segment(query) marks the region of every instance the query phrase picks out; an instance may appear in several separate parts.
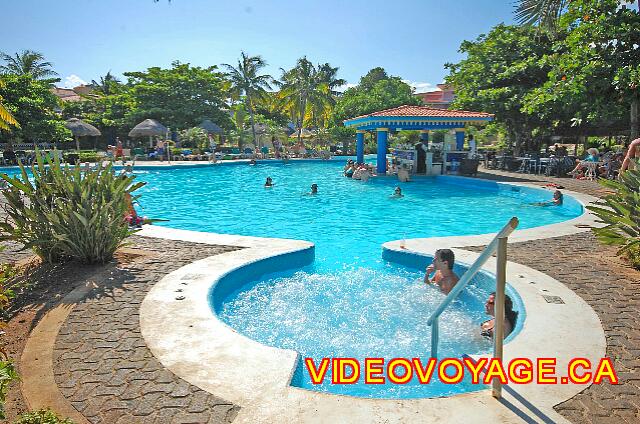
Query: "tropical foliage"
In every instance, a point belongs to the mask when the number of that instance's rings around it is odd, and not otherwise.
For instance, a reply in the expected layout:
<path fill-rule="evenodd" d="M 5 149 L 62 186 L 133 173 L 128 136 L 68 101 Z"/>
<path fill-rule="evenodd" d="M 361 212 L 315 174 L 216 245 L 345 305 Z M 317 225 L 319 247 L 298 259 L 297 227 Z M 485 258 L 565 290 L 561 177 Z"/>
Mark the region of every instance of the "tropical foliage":
<path fill-rule="evenodd" d="M 475 42 L 464 41 L 460 48 L 460 53 L 464 53 L 468 56 L 458 63 L 444 65 L 451 71 L 446 81 L 455 87 L 457 94 L 452 108 L 467 110 L 480 110 L 495 114 L 497 121 L 501 122 L 517 147 L 531 148 L 534 129 L 542 127 L 537 115 L 529 115 L 523 110 L 526 97 L 535 89 L 541 86 L 547 81 L 547 75 L 552 68 L 545 61 L 546 55 L 552 54 L 552 42 L 543 34 L 537 35 L 535 29 L 528 27 L 498 25 L 485 35 L 481 35 Z"/>
<path fill-rule="evenodd" d="M 49 409 L 40 409 L 42 410 L 33 411 L 24 413 L 16 420 L 14 424 L 75 424 L 71 419 L 58 417 L 55 412 Z"/>
<path fill-rule="evenodd" d="M 379 67 L 371 70 L 364 76 L 360 80 L 359 84 L 355 87 L 347 89 L 337 103 L 335 108 L 334 115 L 335 124 L 347 119 L 381 110 L 387 109 L 404 105 L 416 105 L 421 104 L 420 99 L 414 95 L 411 87 L 407 84 L 401 81 L 401 77 L 389 76 L 384 69 Z"/>
<path fill-rule="evenodd" d="M 0 240 L 11 240 L 22 244 L 25 249 L 31 249 L 45 261 L 51 263 L 69 259 L 76 259 L 86 263 L 103 263 L 111 259 L 115 251 L 132 232 L 124 218 L 128 210 L 127 197 L 145 183 L 133 183 L 134 176 L 116 176 L 110 166 L 83 171 L 78 167 L 73 168 L 61 165 L 56 154 L 53 160 L 37 152 L 36 161 L 29 170 L 20 164 L 21 174 L 12 178 L 5 174 L 0 175 L 9 186 L 1 192 L 5 199 L 10 220 L 0 224 Z"/>
<path fill-rule="evenodd" d="M 593 231 L 601 242 L 619 247 L 618 253 L 627 255 L 633 262 L 633 266 L 640 267 L 638 252 L 640 248 L 640 170 L 636 169 L 627 171 L 621 175 L 619 181 L 600 180 L 601 184 L 614 192 L 606 196 L 601 200 L 599 205 L 593 206 L 587 206 L 606 226 L 599 228 L 594 228 Z"/>
<path fill-rule="evenodd" d="M 331 107 L 335 104 L 335 100 L 331 93 L 330 84 L 326 70 L 322 70 L 322 65 L 314 66 L 305 56 L 297 60 L 296 67 L 289 70 L 282 69 L 282 76 L 278 84 L 280 88 L 280 97 L 283 102 L 284 109 L 288 111 L 296 129 L 298 143 L 302 143 L 301 133 L 303 128 L 314 124 L 322 124 L 327 122 L 331 112 Z"/>
<path fill-rule="evenodd" d="M 100 77 L 99 81 L 91 80 L 91 86 L 96 93 L 103 95 L 108 95 L 113 94 L 114 89 L 112 89 L 120 84 L 120 80 L 110 73 L 112 71 L 108 71 L 106 75 L 102 77 Z"/>
<path fill-rule="evenodd" d="M 10 113 L 2 103 L 2 97 L 0 97 L 0 130 L 10 131 L 12 126 L 19 127 L 19 123 L 15 120 L 14 116 Z M 0 79 L 0 89 L 4 86 L 4 82 Z"/>
<path fill-rule="evenodd" d="M 36 79 L 43 79 L 55 77 L 57 74 L 52 68 L 52 63 L 44 60 L 44 56 L 40 53 L 30 50 L 23 50 L 22 52 L 16 53 L 12 56 L 6 53 L 0 52 L 0 60 L 4 60 L 5 64 L 0 66 L 0 73 L 20 75 L 30 75 Z"/>
<path fill-rule="evenodd" d="M 197 127 L 193 127 L 179 132 L 179 139 L 182 147 L 187 147 L 200 148 L 208 144 L 208 137 L 207 133 L 204 129 Z"/>
<path fill-rule="evenodd" d="M 640 81 L 640 56 L 637 49 L 640 44 L 640 15 L 636 7 L 622 4 L 617 0 L 575 0 L 569 1 L 521 0 L 515 15 L 524 23 L 538 25 L 510 26 L 501 24 L 472 41 L 463 41 L 460 50 L 467 57 L 455 64 L 447 64 L 451 74 L 445 79 L 455 87 L 456 101 L 452 107 L 487 111 L 496 115 L 496 128 L 506 135 L 515 150 L 528 149 L 537 150 L 546 136 L 557 135 L 574 136 L 630 134 L 632 138 L 638 137 L 638 85 Z"/>
<path fill-rule="evenodd" d="M 228 84 L 225 80 L 223 73 L 217 71 L 217 67 L 213 66 L 205 68 L 195 67 L 175 61 L 170 69 L 164 69 L 157 67 L 150 68 L 143 72 L 127 72 L 123 75 L 128 77 L 128 92 L 136 106 L 128 115 L 129 121 L 137 123 L 148 118 L 155 119 L 174 130 L 193 127 L 206 118 L 210 119 L 222 127 L 229 127 L 230 122 L 227 115 L 223 110 L 226 106 L 224 99 Z"/>
<path fill-rule="evenodd" d="M 18 375 L 15 366 L 8 356 L 4 346 L 0 344 L 0 419 L 5 419 L 5 411 L 4 407 L 9 386 L 12 382 L 18 380 Z M 0 265 L 0 331 L 4 331 L 8 317 L 8 311 L 11 301 L 14 296 L 14 292 L 6 285 L 7 281 L 14 273 L 13 267 L 7 263 Z M 1 245 L 0 250 L 4 249 Z"/>
<path fill-rule="evenodd" d="M 250 122 L 253 139 L 253 144 L 256 145 L 255 116 L 255 107 L 257 102 L 263 99 L 267 96 L 267 89 L 272 89 L 270 84 L 273 79 L 270 75 L 266 74 L 260 75 L 260 70 L 266 66 L 266 62 L 259 56 L 248 56 L 243 52 L 241 52 L 241 57 L 236 67 L 228 64 L 222 64 L 227 70 L 227 77 L 229 78 L 231 85 L 230 93 L 234 99 L 238 99 L 244 96 L 244 104 L 250 115 Z"/>
<path fill-rule="evenodd" d="M 532 25 L 536 24 L 544 28 L 552 31 L 556 29 L 556 25 L 566 6 L 569 0 L 520 0 L 517 5 L 515 15 L 519 23 L 523 25 Z"/>
<path fill-rule="evenodd" d="M 21 141 L 25 142 L 62 141 L 70 139 L 71 134 L 64 126 L 64 119 L 55 111 L 59 109 L 57 97 L 51 92 L 49 82 L 38 80 L 28 73 L 22 75 L 12 74 L 0 75 L 0 97 L 4 106 L 20 125 L 9 132 L 0 132 L 0 141 Z"/>

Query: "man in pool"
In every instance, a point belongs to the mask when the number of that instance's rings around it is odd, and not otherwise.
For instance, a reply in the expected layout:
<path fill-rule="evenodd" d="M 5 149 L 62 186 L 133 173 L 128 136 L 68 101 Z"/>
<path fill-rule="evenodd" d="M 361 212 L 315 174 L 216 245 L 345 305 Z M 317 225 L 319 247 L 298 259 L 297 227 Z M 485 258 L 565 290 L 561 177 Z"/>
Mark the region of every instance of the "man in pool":
<path fill-rule="evenodd" d="M 271 177 L 267 177 L 264 186 L 266 188 L 270 188 L 274 186 L 274 185 L 273 181 Z"/>
<path fill-rule="evenodd" d="M 453 268 L 455 260 L 454 253 L 449 249 L 439 249 L 436 250 L 432 264 L 427 267 L 424 279 L 425 284 L 429 284 L 433 283 L 437 284 L 440 289 L 444 294 L 448 294 L 452 290 L 459 280 L 459 277 L 453 272 Z M 435 272 L 433 279 L 429 276 Z"/>

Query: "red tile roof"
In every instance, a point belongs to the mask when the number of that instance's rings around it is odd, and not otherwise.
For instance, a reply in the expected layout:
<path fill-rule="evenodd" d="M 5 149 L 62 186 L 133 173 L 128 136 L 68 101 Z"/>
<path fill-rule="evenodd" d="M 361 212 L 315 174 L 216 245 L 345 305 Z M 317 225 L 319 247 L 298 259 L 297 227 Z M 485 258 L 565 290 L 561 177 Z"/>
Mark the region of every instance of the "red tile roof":
<path fill-rule="evenodd" d="M 349 121 L 355 119 L 369 117 L 423 117 L 446 118 L 491 118 L 494 116 L 488 113 L 456 110 L 452 110 L 433 108 L 425 106 L 414 106 L 404 105 L 398 107 L 376 112 L 369 114 L 356 117 L 348 120 Z"/>

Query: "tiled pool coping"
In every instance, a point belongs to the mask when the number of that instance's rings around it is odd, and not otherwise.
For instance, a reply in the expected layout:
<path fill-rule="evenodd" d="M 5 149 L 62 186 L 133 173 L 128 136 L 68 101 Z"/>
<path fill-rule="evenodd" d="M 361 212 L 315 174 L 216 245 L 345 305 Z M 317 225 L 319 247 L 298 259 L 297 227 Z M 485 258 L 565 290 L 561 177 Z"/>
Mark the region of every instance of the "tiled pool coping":
<path fill-rule="evenodd" d="M 505 390 L 503 403 L 494 400 L 486 390 L 446 398 L 394 400 L 353 398 L 297 389 L 288 385 L 298 357 L 296 352 L 268 347 L 240 335 L 216 318 L 211 311 L 207 296 L 212 285 L 229 273 L 266 258 L 281 257 L 278 266 L 287 266 L 287 255 L 300 255 L 297 260 L 303 260 L 312 248 L 312 244 L 302 241 L 233 236 L 146 226 L 141 235 L 205 243 L 241 246 L 245 248 L 192 263 L 168 275 L 153 287 L 141 305 L 140 316 L 142 333 L 150 349 L 165 367 L 190 383 L 243 407 L 235 422 L 283 421 L 288 419 L 299 421 L 312 417 L 318 421 L 334 422 L 347 416 L 350 422 L 381 420 L 400 422 L 416 419 L 426 420 L 433 419 L 469 422 L 469 416 L 478 421 L 522 422 L 514 408 L 539 420 L 562 422 L 567 421 L 553 410 L 554 405 L 572 397 L 583 389 L 585 385 L 519 386 L 515 395 L 513 389 Z M 606 346 L 603 329 L 596 314 L 583 300 L 561 283 L 533 269 L 510 262 L 507 268 L 507 279 L 520 294 L 527 310 L 527 317 L 522 330 L 505 348 L 505 357 L 557 357 L 559 371 L 573 356 L 587 357 L 593 362 L 604 356 Z M 399 241 L 385 243 L 384 248 L 404 254 L 433 254 L 436 248 L 473 246 L 487 244 L 493 235 L 479 235 L 406 240 L 402 249 Z M 514 232 L 509 241 L 524 241 L 589 231 L 575 224 L 589 225 L 596 222 L 591 214 L 586 213 L 579 217 L 562 223 Z M 455 249 L 459 262 L 471 263 L 479 254 Z M 547 303 L 542 294 L 560 296 L 565 303 L 561 305 Z M 594 197 L 565 191 L 583 204 L 593 201 Z M 492 258 L 484 268 L 490 273 L 496 268 Z M 535 187 L 529 184 L 510 184 Z"/>

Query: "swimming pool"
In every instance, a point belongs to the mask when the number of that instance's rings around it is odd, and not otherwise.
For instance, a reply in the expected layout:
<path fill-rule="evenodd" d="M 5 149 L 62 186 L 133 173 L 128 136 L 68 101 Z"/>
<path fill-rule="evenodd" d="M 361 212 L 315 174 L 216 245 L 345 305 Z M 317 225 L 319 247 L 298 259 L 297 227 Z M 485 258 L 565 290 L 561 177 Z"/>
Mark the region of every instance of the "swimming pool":
<path fill-rule="evenodd" d="M 303 268 L 265 276 L 257 280 L 235 281 L 230 290 L 211 297 L 211 308 L 224 322 L 244 335 L 267 345 L 294 350 L 318 363 L 321 357 L 414 357 L 429 358 L 430 328 L 426 326 L 426 319 L 443 297 L 439 291 L 422 283 L 424 264 L 406 267 L 382 259 L 381 244 L 393 239 L 490 233 L 497 231 L 513 215 L 520 217 L 520 228 L 530 228 L 564 221 L 582 214 L 582 205 L 567 196 L 562 207 L 536 208 L 529 203 L 551 199 L 551 192 L 454 177 L 431 177 L 400 184 L 393 178 L 374 179 L 364 183 L 341 177 L 342 162 L 297 162 L 288 164 L 268 163 L 255 165 L 237 164 L 191 168 L 150 169 L 138 166 L 135 174 L 148 185 L 141 189 L 141 213 L 150 217 L 169 219 L 156 225 L 199 231 L 308 240 L 316 243 L 314 263 Z M 486 352 L 491 348 L 489 342 L 477 336 L 478 324 L 487 318 L 482 307 L 494 281 L 490 275 L 481 274 L 441 317 L 440 357 Z M 467 383 L 446 386 L 435 381 L 425 386 L 311 385 L 308 374 L 299 366 L 292 381 L 293 385 L 310 389 L 357 396 L 385 398 L 409 398 L 441 396 L 482 388 Z M 405 197 L 398 199 L 389 197 L 396 185 L 402 187 Z M 319 195 L 305 196 L 313 182 L 319 185 Z M 275 187 L 266 190 L 262 184 L 268 175 L 274 179 Z M 515 293 L 511 292 L 523 319 L 524 313 Z M 460 274 L 464 269 L 459 265 L 455 270 Z"/>
<path fill-rule="evenodd" d="M 550 224 L 574 218 L 582 213 L 581 204 L 567 197 L 563 207 L 536 208 L 529 203 L 551 199 L 551 192 L 452 177 L 421 178 L 413 182 L 400 184 L 392 178 L 373 179 L 365 183 L 341 177 L 342 164 L 333 162 L 297 162 L 288 164 L 229 165 L 186 169 L 140 170 L 135 173 L 149 184 L 141 190 L 143 215 L 170 220 L 157 224 L 183 229 L 268 237 L 305 239 L 316 243 L 315 263 L 304 268 L 265 276 L 211 298 L 211 307 L 224 322 L 244 335 L 267 345 L 295 350 L 302 357 L 313 357 L 317 364 L 322 357 L 414 357 L 429 358 L 430 330 L 425 321 L 443 297 L 439 291 L 422 283 L 423 270 L 384 261 L 381 256 L 381 244 L 392 239 L 489 233 L 497 231 L 513 215 L 520 217 L 521 229 Z M 488 317 L 484 313 L 484 302 L 494 283 L 492 276 L 481 273 L 441 319 L 440 356 L 458 356 L 490 351 L 490 342 L 477 336 L 477 325 Z M 417 384 L 372 386 L 356 385 L 312 385 L 307 373 L 299 365 L 292 381 L 293 385 L 314 390 L 368 397 L 399 398 L 441 396 L 482 388 L 465 383 L 453 386 L 435 382 L 426 386 Z M 399 199 L 389 198 L 396 184 L 402 187 L 405 197 Z M 275 187 L 266 190 L 262 185 L 268 175 L 274 179 Z M 306 195 L 312 182 L 319 185 L 319 195 Z M 519 309 L 517 294 L 511 292 Z"/>

